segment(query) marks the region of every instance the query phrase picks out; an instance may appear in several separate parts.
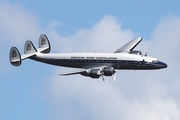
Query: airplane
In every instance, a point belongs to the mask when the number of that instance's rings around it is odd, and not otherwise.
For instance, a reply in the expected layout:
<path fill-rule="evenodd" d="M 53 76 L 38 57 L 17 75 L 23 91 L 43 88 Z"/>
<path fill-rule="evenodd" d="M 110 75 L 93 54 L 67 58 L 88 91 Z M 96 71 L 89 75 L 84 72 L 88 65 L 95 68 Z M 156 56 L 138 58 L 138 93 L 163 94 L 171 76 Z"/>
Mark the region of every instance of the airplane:
<path fill-rule="evenodd" d="M 113 53 L 61 53 L 47 54 L 50 52 L 51 48 L 50 43 L 46 35 L 45 34 L 41 34 L 39 38 L 39 47 L 37 50 L 31 41 L 27 40 L 24 46 L 24 53 L 22 56 L 19 51 L 15 46 L 11 47 L 9 55 L 10 61 L 10 63 L 14 66 L 20 66 L 22 61 L 23 60 L 29 58 L 29 59 L 48 64 L 65 67 L 77 68 L 81 70 L 79 70 L 72 72 L 60 74 L 59 75 L 67 76 L 68 75 L 81 74 L 81 75 L 93 78 L 97 78 L 102 77 L 103 81 L 105 81 L 103 76 L 110 76 L 114 75 L 114 81 L 116 81 L 116 70 L 150 70 L 166 68 L 167 64 L 158 60 L 159 59 L 147 56 L 147 54 L 144 55 L 139 51 L 133 49 L 142 41 L 142 37 L 140 37 L 136 38 L 125 44 L 125 45 L 118 49 Z"/>

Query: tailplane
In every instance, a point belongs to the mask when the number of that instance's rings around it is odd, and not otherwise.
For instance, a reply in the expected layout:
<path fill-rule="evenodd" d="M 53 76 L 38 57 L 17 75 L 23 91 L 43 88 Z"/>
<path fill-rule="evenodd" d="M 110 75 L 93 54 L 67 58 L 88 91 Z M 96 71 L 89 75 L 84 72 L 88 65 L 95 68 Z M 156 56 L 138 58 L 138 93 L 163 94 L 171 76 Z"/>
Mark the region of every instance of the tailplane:
<path fill-rule="evenodd" d="M 19 51 L 16 47 L 12 47 L 9 54 L 10 63 L 15 66 L 20 66 L 22 61 L 23 60 L 27 58 L 29 58 L 35 56 L 40 53 L 49 53 L 50 51 L 50 43 L 46 35 L 45 34 L 41 34 L 39 38 L 39 47 L 37 50 L 31 41 L 29 40 L 27 40 L 24 46 L 24 53 L 22 56 Z"/>

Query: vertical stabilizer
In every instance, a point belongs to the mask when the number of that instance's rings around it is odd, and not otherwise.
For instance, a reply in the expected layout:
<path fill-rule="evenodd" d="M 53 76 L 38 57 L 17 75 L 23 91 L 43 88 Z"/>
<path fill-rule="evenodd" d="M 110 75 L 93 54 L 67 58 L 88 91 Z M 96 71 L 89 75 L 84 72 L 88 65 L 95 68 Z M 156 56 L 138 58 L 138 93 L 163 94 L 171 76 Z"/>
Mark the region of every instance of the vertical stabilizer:
<path fill-rule="evenodd" d="M 42 53 L 49 53 L 51 48 L 50 47 L 50 43 L 46 35 L 45 34 L 41 34 L 39 38 L 39 46 L 38 51 Z"/>
<path fill-rule="evenodd" d="M 12 47 L 9 54 L 10 63 L 14 66 L 20 66 L 21 64 L 21 56 L 17 48 L 16 47 Z"/>
<path fill-rule="evenodd" d="M 27 54 L 36 53 L 37 51 L 32 42 L 28 40 L 27 40 L 24 47 L 24 54 Z"/>

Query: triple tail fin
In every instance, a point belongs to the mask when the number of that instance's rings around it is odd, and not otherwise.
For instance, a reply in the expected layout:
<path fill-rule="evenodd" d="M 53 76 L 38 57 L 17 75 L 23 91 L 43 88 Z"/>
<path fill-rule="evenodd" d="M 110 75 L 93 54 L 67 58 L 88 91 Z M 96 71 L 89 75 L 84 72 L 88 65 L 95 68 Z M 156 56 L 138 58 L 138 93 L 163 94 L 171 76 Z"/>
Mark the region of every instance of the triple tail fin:
<path fill-rule="evenodd" d="M 36 54 L 39 53 L 49 53 L 50 51 L 50 43 L 46 35 L 45 34 L 41 34 L 39 40 L 39 47 L 37 50 L 31 41 L 29 40 L 27 40 L 24 46 L 24 53 L 22 56 L 19 51 L 16 47 L 12 47 L 10 50 L 9 56 L 10 62 L 12 65 L 17 66 L 21 65 L 22 60 L 23 60 L 30 57 L 38 55 Z"/>

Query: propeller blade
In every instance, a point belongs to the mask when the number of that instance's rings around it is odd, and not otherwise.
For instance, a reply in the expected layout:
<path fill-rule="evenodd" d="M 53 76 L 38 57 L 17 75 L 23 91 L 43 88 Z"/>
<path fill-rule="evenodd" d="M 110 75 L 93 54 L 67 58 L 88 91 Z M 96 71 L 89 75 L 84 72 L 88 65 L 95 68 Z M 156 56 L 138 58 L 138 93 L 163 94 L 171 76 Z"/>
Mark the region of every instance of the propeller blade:
<path fill-rule="evenodd" d="M 103 75 L 101 75 L 104 83 L 105 83 L 105 80 Z"/>
<path fill-rule="evenodd" d="M 143 56 L 147 56 L 147 52 L 146 54 Z"/>
<path fill-rule="evenodd" d="M 140 55 L 142 55 L 142 52 L 140 48 Z"/>
<path fill-rule="evenodd" d="M 114 83 L 116 80 L 116 71 L 114 74 Z"/>

